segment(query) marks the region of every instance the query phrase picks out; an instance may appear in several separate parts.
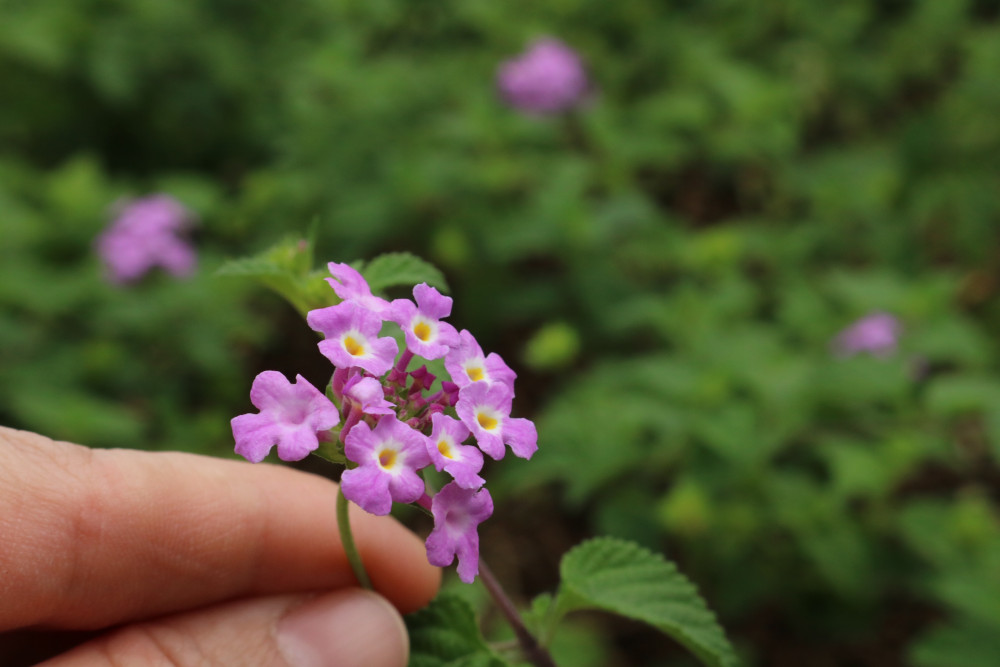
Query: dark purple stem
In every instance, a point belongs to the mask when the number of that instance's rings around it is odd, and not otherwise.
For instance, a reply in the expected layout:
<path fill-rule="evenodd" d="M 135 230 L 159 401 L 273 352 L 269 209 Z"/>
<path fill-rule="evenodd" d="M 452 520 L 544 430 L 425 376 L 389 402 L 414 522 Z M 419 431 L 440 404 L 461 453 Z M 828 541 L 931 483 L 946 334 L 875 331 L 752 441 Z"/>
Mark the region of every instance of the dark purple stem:
<path fill-rule="evenodd" d="M 537 667 L 557 667 L 547 649 L 539 644 L 537 640 L 529 631 L 525 625 L 516 607 L 504 590 L 501 585 L 485 562 L 480 558 L 478 563 L 480 580 L 514 631 L 517 641 L 526 660 Z M 432 498 L 425 492 L 422 497 L 415 503 L 428 512 L 431 512 Z"/>
<path fill-rule="evenodd" d="M 484 561 L 479 559 L 479 576 L 484 586 L 489 593 L 512 628 L 526 660 L 537 667 L 557 667 L 547 649 L 539 644 L 536 639 L 527 629 L 516 607 L 507 595 L 498 581 Z"/>

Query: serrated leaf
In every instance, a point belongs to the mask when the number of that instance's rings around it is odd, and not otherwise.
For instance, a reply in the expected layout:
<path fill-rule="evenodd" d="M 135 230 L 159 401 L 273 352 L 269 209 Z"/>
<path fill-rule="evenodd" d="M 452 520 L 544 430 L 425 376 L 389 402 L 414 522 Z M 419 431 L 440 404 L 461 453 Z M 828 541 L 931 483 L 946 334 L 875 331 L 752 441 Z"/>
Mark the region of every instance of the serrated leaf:
<path fill-rule="evenodd" d="M 411 647 L 409 667 L 507 667 L 507 663 L 495 655 L 488 647 L 478 627 L 472 607 L 464 600 L 456 596 L 444 594 L 437 597 L 427 608 L 405 616 Z"/>
<path fill-rule="evenodd" d="M 335 294 L 323 281 L 327 274 L 323 271 L 312 271 L 312 242 L 307 239 L 289 238 L 253 257 L 228 261 L 216 271 L 215 275 L 248 278 L 276 292 L 288 301 L 305 317 L 309 310 L 331 305 L 337 301 Z"/>
<path fill-rule="evenodd" d="M 563 557 L 560 568 L 562 581 L 556 603 L 561 615 L 573 610 L 603 610 L 650 624 L 685 646 L 705 664 L 714 667 L 729 667 L 740 664 L 722 629 L 694 586 L 670 561 L 631 542 L 605 537 L 591 540 L 574 548 Z"/>
<path fill-rule="evenodd" d="M 230 260 L 223 264 L 216 272 L 217 275 L 232 276 L 244 276 L 249 277 L 274 276 L 283 275 L 289 273 L 267 258 L 260 256 Z"/>
<path fill-rule="evenodd" d="M 441 271 L 429 263 L 409 253 L 389 253 L 378 256 L 359 269 L 369 284 L 373 293 L 379 293 L 390 287 L 403 285 L 410 286 L 425 282 L 444 291 L 448 291 L 448 285 Z"/>

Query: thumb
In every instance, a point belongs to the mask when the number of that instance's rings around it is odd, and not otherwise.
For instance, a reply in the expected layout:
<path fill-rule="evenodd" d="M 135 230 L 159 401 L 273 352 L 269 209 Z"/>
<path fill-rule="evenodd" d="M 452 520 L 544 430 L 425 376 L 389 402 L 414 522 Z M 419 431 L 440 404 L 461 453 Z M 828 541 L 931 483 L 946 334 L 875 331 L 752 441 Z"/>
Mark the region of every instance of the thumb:
<path fill-rule="evenodd" d="M 97 667 L 121 665 L 170 665 L 176 667 L 211 665 L 231 665 L 289 667 L 403 667 L 407 664 L 409 648 L 405 626 L 398 612 L 378 594 L 351 588 L 315 596 L 277 596 L 239 601 L 125 626 L 43 664 L 47 667 Z"/>

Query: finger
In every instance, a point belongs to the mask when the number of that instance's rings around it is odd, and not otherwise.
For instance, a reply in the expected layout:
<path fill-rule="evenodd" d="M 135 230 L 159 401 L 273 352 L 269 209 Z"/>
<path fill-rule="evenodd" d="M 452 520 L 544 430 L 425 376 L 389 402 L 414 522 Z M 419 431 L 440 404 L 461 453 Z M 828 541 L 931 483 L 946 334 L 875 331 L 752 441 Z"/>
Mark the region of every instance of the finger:
<path fill-rule="evenodd" d="M 0 630 L 33 625 L 78 629 L 91 629 L 245 596 L 334 588 L 355 583 L 338 534 L 335 513 L 336 485 L 322 478 L 283 467 L 221 460 L 181 453 L 155 453 L 121 450 L 92 450 L 0 426 Z M 421 540 L 390 518 L 371 516 L 353 507 L 352 524 L 357 545 L 375 588 L 405 612 L 421 607 L 434 595 L 441 573 L 428 564 Z"/>
<path fill-rule="evenodd" d="M 347 589 L 307 599 L 297 596 L 273 597 L 236 602 L 129 626 L 90 642 L 46 663 L 44 667 L 111 667 L 121 665 L 168 665 L 175 667 L 210 665 L 228 665 L 282 667 L 404 667 L 408 658 L 408 640 L 402 619 L 389 602 L 377 595 L 357 589 Z"/>

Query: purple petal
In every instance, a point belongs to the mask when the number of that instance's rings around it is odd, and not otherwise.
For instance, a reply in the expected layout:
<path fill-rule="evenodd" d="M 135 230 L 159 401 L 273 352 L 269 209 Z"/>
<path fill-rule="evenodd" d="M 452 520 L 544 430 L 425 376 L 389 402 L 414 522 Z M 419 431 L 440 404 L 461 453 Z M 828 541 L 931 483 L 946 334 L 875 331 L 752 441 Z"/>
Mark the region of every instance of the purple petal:
<path fill-rule="evenodd" d="M 369 285 L 362 275 L 356 270 L 344 263 L 332 263 L 328 263 L 328 269 L 333 277 L 332 279 L 326 279 L 337 295 L 344 301 L 356 302 L 360 305 L 377 313 L 384 311 L 390 305 L 387 301 L 381 298 L 373 296 Z"/>
<path fill-rule="evenodd" d="M 341 486 L 346 497 L 369 513 L 381 516 L 386 515 L 391 511 L 392 499 L 389 490 L 390 479 L 388 475 L 382 474 L 375 467 L 362 466 L 357 468 L 345 470 L 341 476 Z"/>
<path fill-rule="evenodd" d="M 503 427 L 503 441 L 510 446 L 515 456 L 525 459 L 530 459 L 537 450 L 537 430 L 533 422 L 527 419 L 519 418 L 512 418 L 505 420 Z"/>
<path fill-rule="evenodd" d="M 484 488 L 477 491 L 462 488 L 451 482 L 438 492 L 432 500 L 432 511 L 435 525 L 426 542 L 428 561 L 433 565 L 441 567 L 449 565 L 457 557 L 459 562 L 457 570 L 461 581 L 470 584 L 478 573 L 479 543 L 477 527 L 493 514 L 493 501 L 488 491 Z"/>
<path fill-rule="evenodd" d="M 279 457 L 285 460 L 300 460 L 318 447 L 317 434 L 333 428 L 339 421 L 339 411 L 327 398 L 300 375 L 296 375 L 296 382 L 292 385 L 281 373 L 274 371 L 264 371 L 255 378 L 250 393 L 251 402 L 260 410 L 260 414 L 250 414 L 238 416 L 231 421 L 236 447 L 235 451 L 252 462 L 258 462 L 266 457 L 272 446 L 277 445 Z"/>
<path fill-rule="evenodd" d="M 231 426 L 236 443 L 235 452 L 253 463 L 259 463 L 265 458 L 279 438 L 279 433 L 273 421 L 266 416 L 258 413 L 249 413 L 232 418 Z"/>
<path fill-rule="evenodd" d="M 435 288 L 424 283 L 414 286 L 413 292 L 418 308 L 420 312 L 431 318 L 439 320 L 443 318 L 448 317 L 451 313 L 453 300 L 449 297 L 443 295 Z"/>
<path fill-rule="evenodd" d="M 392 499 L 397 502 L 406 503 L 411 503 L 415 502 L 422 497 L 426 489 L 423 479 L 413 469 L 406 469 L 397 474 L 390 477 L 389 484 L 389 489 Z"/>

